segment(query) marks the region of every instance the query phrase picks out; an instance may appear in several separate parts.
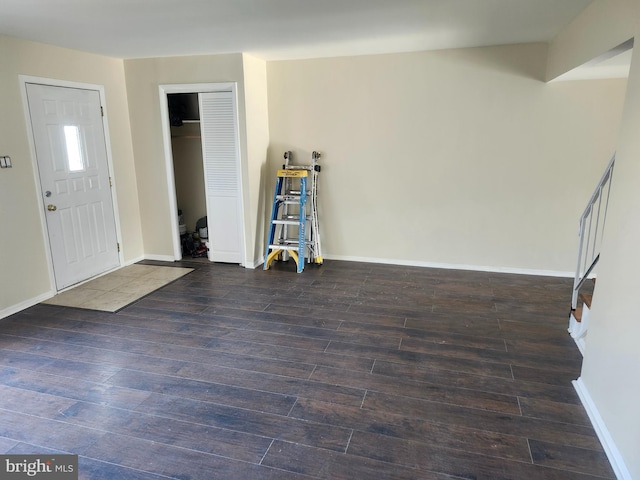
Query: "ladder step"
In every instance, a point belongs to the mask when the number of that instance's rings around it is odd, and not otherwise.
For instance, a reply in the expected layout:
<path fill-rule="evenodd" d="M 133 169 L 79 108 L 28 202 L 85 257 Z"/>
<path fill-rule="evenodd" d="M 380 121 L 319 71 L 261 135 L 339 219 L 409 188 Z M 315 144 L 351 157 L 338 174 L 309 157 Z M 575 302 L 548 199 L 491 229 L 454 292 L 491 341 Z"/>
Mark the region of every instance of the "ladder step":
<path fill-rule="evenodd" d="M 284 168 L 288 169 L 297 170 L 303 170 L 312 171 L 314 170 L 314 166 L 312 165 L 306 165 L 300 166 L 288 165 Z"/>
<path fill-rule="evenodd" d="M 294 202 L 295 204 L 299 204 L 300 202 L 300 195 L 277 195 L 276 198 L 278 201 L 285 202 Z"/>
<path fill-rule="evenodd" d="M 275 225 L 298 225 L 301 223 L 300 220 L 272 220 L 272 224 Z"/>
<path fill-rule="evenodd" d="M 295 243 L 281 244 L 273 244 L 269 245 L 269 249 L 273 250 L 280 249 L 294 250 L 298 250 L 298 246 L 297 239 Z"/>
<path fill-rule="evenodd" d="M 285 247 L 291 245 L 295 245 L 296 247 L 299 243 L 298 238 L 296 238 L 292 237 L 292 238 L 283 239 L 279 239 L 276 241 L 280 243 L 277 243 L 271 244 L 270 247 L 279 248 Z M 310 246 L 314 243 L 308 240 L 303 241 L 308 246 Z"/>
<path fill-rule="evenodd" d="M 278 177 L 285 178 L 297 178 L 308 177 L 308 171 L 305 169 L 282 169 L 277 172 Z"/>

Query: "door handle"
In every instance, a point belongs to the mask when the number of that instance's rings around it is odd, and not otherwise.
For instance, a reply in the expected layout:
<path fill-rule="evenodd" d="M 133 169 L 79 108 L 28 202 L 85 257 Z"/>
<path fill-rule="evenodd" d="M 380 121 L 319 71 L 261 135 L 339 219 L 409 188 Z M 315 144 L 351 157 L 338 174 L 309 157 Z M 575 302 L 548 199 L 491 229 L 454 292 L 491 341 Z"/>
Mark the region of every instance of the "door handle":
<path fill-rule="evenodd" d="M 48 205 L 47 206 L 47 210 L 50 211 L 55 211 L 57 210 L 57 206 L 53 205 L 54 204 L 50 204 Z"/>

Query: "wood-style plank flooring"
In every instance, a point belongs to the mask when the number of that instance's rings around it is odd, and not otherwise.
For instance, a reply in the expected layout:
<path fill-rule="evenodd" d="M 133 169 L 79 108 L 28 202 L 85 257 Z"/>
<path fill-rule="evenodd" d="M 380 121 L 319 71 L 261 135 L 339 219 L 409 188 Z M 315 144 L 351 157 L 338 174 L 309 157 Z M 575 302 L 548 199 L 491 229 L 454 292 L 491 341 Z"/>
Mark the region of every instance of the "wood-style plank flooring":
<path fill-rule="evenodd" d="M 81 479 L 219 479 L 223 480 L 382 479 L 580 479 L 615 478 L 604 452 L 570 382 L 580 375 L 581 355 L 566 331 L 571 284 L 567 279 L 331 261 L 309 267 L 297 275 L 292 264 L 276 263 L 270 271 L 250 270 L 231 265 L 184 262 L 175 265 L 194 266 L 197 270 L 114 314 L 40 304 L 0 321 L 0 453 L 78 453 Z"/>

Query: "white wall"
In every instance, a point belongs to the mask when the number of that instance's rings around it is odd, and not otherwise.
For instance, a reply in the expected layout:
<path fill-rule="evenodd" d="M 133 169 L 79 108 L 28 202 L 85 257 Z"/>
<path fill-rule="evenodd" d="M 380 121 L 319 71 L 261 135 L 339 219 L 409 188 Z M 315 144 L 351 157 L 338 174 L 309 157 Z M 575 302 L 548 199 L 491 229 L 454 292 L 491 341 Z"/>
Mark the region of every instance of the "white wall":
<path fill-rule="evenodd" d="M 540 80 L 545 76 L 546 45 L 533 44 L 498 47 L 267 63 L 268 79 L 271 176 L 275 174 L 285 150 L 292 150 L 300 161 L 309 162 L 312 150 L 321 150 L 320 221 L 325 257 L 428 264 L 447 264 L 482 268 L 571 272 L 575 267 L 577 219 L 615 148 L 626 83 L 622 80 L 546 84 Z"/>
<path fill-rule="evenodd" d="M 581 378 L 622 455 L 631 474 L 630 478 L 640 478 L 640 413 L 636 402 L 640 395 L 640 326 L 637 296 L 640 261 L 638 246 L 640 242 L 640 135 L 640 58 L 635 51 L 629 79 L 629 90 L 616 161 L 604 242 L 598 270 L 598 282 L 594 296 L 592 313 L 586 344 L 586 351 Z"/>
<path fill-rule="evenodd" d="M 640 479 L 640 414 L 636 401 L 640 396 L 640 322 L 638 318 L 638 273 L 640 269 L 640 187 L 640 68 L 637 40 L 640 36 L 640 3 L 626 0 L 611 0 L 607 2 L 594 2 L 584 14 L 565 29 L 552 46 L 555 59 L 565 59 L 555 71 L 559 73 L 579 60 L 583 61 L 586 53 L 597 56 L 623 41 L 635 36 L 636 40 L 618 144 L 606 230 L 598 270 L 598 280 L 594 294 L 582 373 L 578 386 L 592 410 L 597 427 L 601 429 L 614 466 L 621 479 Z"/>
<path fill-rule="evenodd" d="M 136 181 L 131 140 L 123 64 L 121 60 L 64 49 L 0 35 L 0 141 L 1 155 L 11 155 L 14 168 L 0 170 L 0 318 L 16 311 L 52 294 L 44 235 L 40 214 L 42 206 L 38 200 L 38 185 L 35 174 L 35 160 L 31 156 L 27 133 L 27 127 L 20 89 L 19 74 L 93 84 L 104 85 L 115 177 L 115 190 L 120 208 L 120 222 L 124 260 L 130 261 L 143 255 Z"/>

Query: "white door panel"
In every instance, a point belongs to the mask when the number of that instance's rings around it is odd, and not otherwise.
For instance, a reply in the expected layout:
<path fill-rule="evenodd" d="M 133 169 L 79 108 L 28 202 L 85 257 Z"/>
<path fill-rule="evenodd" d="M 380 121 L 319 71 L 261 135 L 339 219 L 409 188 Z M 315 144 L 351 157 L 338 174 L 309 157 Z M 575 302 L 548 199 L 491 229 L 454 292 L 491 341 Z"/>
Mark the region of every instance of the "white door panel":
<path fill-rule="evenodd" d="M 233 197 L 218 197 L 212 202 L 208 203 L 207 208 L 210 255 L 213 261 L 232 263 L 241 263 L 240 252 L 240 245 L 242 245 L 242 241 L 239 230 L 237 226 L 240 215 L 237 198 Z"/>
<path fill-rule="evenodd" d="M 237 108 L 234 94 L 229 91 L 199 93 L 199 101 L 207 209 L 209 244 L 209 259 L 213 261 L 233 263 L 244 263 L 243 245 L 242 211 L 240 177 L 240 160 L 237 125 Z"/>
<path fill-rule="evenodd" d="M 45 212 L 56 286 L 58 290 L 82 281 L 119 266 L 119 258 L 112 197 L 100 103 L 99 91 L 27 83 L 27 95 Z"/>

